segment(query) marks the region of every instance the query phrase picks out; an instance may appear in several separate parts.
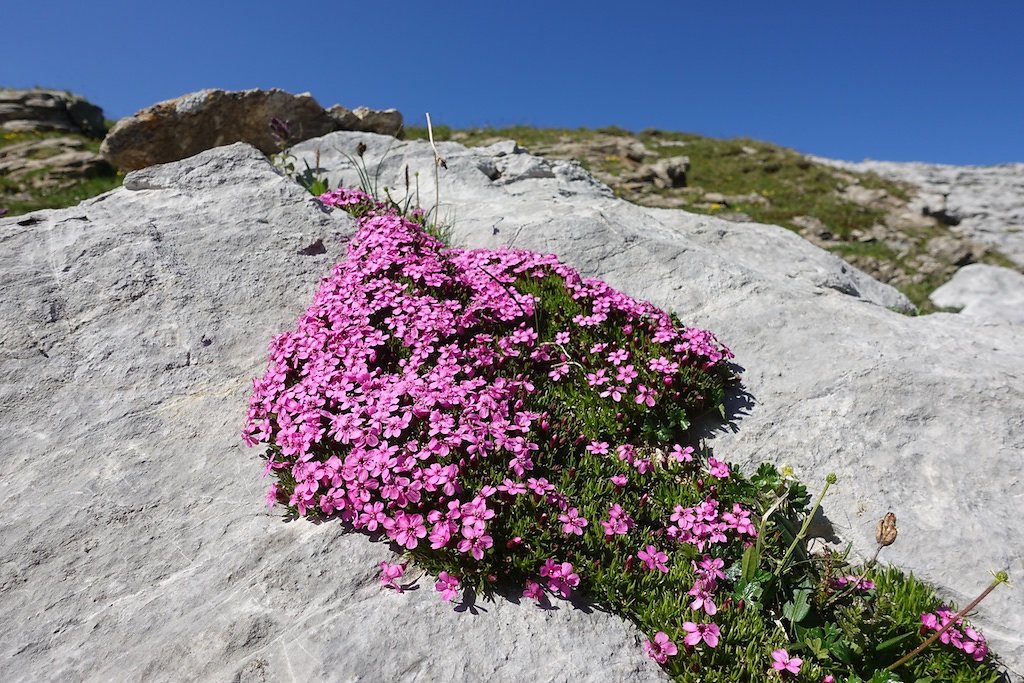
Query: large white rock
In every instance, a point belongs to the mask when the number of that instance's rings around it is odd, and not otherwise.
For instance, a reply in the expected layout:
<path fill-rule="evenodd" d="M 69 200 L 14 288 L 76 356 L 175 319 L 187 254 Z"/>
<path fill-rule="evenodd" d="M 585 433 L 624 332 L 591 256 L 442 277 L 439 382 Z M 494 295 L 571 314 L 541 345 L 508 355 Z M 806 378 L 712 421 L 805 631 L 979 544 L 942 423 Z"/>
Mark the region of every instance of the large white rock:
<path fill-rule="evenodd" d="M 2 517 L 0 528 L 0 681 L 453 681 L 520 680 L 647 681 L 665 678 L 639 648 L 636 629 L 606 614 L 562 604 L 550 612 L 501 600 L 458 613 L 439 600 L 428 577 L 402 596 L 379 589 L 377 563 L 394 558 L 387 545 L 343 533 L 340 524 L 287 523 L 266 509 L 258 453 L 241 445 L 240 434 L 253 376 L 263 372 L 270 336 L 291 327 L 334 262 L 340 259 L 355 223 L 342 213 L 326 214 L 299 186 L 278 176 L 256 149 L 239 144 L 131 174 L 122 188 L 72 208 L 0 221 L 0 445 Z"/>
<path fill-rule="evenodd" d="M 342 533 L 339 524 L 286 523 L 264 509 L 260 460 L 238 440 L 251 377 L 262 371 L 266 341 L 298 317 L 354 228 L 346 215 L 326 213 L 249 147 L 236 145 L 128 175 L 125 187 L 70 209 L 0 221 L 0 392 L 4 505 L 0 541 L 0 610 L 9 625 L 0 636 L 0 680 L 310 680 L 652 680 L 661 674 L 637 646 L 636 631 L 616 618 L 563 605 L 549 613 L 500 600 L 457 614 L 437 599 L 428 580 L 403 596 L 380 591 L 375 564 L 391 556 L 387 546 Z M 733 424 L 713 437 L 718 456 L 750 466 L 763 460 L 793 465 L 814 489 L 830 470 L 839 473 L 838 493 L 826 501 L 826 513 L 860 552 L 872 551 L 874 522 L 889 508 L 900 517 L 900 538 L 882 557 L 919 573 L 963 604 L 985 584 L 990 568 L 1024 577 L 1021 468 L 1024 445 L 1024 350 L 1018 325 L 977 326 L 959 315 L 909 318 L 887 309 L 909 307 L 904 297 L 783 229 L 634 206 L 618 200 L 577 166 L 518 154 L 510 143 L 479 152 L 446 143 L 439 196 L 457 242 L 468 247 L 507 244 L 556 253 L 576 268 L 715 331 L 738 355 L 748 395 L 735 397 Z M 368 166 L 383 187 L 403 188 L 406 165 L 428 209 L 434 201 L 431 147 L 365 134 L 333 134 L 295 148 L 313 164 L 313 149 L 351 185 L 359 179 L 344 157 L 365 141 Z M 1024 601 L 1018 591 L 1000 590 L 981 606 L 978 621 L 1014 670 L 1024 669 Z"/>
<path fill-rule="evenodd" d="M 961 309 L 959 313 L 980 319 L 1024 325 L 1024 275 L 1012 269 L 982 264 L 970 264 L 958 270 L 951 280 L 934 291 L 929 298 L 936 306 Z"/>
<path fill-rule="evenodd" d="M 890 509 L 899 517 L 900 537 L 881 557 L 929 580 L 963 606 L 991 581 L 990 571 L 1008 568 L 1011 577 L 1024 578 L 1024 401 L 1024 330 L 1017 325 L 989 324 L 980 328 L 976 319 L 950 314 L 910 317 L 891 311 L 905 301 L 902 296 L 782 228 L 729 222 L 673 210 L 648 209 L 620 201 L 572 162 L 551 162 L 519 153 L 507 142 L 488 150 L 468 151 L 455 144 L 438 145 L 448 167 L 440 172 L 440 215 L 452 218 L 454 242 L 474 248 L 505 244 L 557 254 L 585 275 L 602 278 L 621 290 L 677 312 L 685 322 L 711 329 L 735 351 L 748 396 L 737 396 L 732 427 L 719 431 L 712 442 L 718 456 L 754 468 L 761 460 L 792 466 L 815 492 L 833 470 L 840 479 L 824 510 L 839 534 L 865 556 L 874 551 L 875 523 Z M 366 168 L 400 198 L 407 166 L 428 209 L 434 202 L 433 157 L 430 146 L 365 135 L 335 134 L 299 145 L 295 151 L 306 159 L 319 146 L 323 167 L 343 170 L 332 178 L 359 183 L 347 160 L 359 140 L 367 143 Z M 977 620 L 1015 672 L 1024 672 L 1024 592 L 1002 588 L 979 607 Z"/>
<path fill-rule="evenodd" d="M 889 162 L 868 160 L 861 162 L 847 162 L 816 158 L 817 161 L 859 172 L 874 172 L 884 177 L 916 185 L 920 189 L 910 204 L 928 212 L 944 214 L 958 223 L 951 229 L 972 239 L 996 248 L 1019 266 L 1024 267 L 1024 163 L 1012 163 L 989 166 L 959 166 L 913 162 Z"/>

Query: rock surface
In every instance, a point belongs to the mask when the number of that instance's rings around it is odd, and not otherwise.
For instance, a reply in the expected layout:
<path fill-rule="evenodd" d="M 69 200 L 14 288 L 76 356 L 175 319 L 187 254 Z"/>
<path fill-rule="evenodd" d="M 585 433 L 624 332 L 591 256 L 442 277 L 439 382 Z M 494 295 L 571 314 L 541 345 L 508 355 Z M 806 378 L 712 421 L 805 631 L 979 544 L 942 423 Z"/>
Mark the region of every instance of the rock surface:
<path fill-rule="evenodd" d="M 934 164 L 867 161 L 854 163 L 823 159 L 814 160 L 855 171 L 870 171 L 891 179 L 911 183 L 921 189 L 910 205 L 922 213 L 938 218 L 941 222 L 954 227 L 956 233 L 996 248 L 1019 266 L 1024 267 L 1024 163 L 988 166 L 957 166 Z"/>
<path fill-rule="evenodd" d="M 739 462 L 750 471 L 762 460 L 792 466 L 814 492 L 832 471 L 840 478 L 824 506 L 839 535 L 866 556 L 873 552 L 875 524 L 888 509 L 899 516 L 900 538 L 882 557 L 936 584 L 943 593 L 963 606 L 987 584 L 989 570 L 1007 568 L 1011 576 L 1024 576 L 1024 527 L 1011 522 L 1024 515 L 1024 339 L 1019 325 L 979 324 L 974 318 L 949 314 L 909 317 L 887 310 L 899 295 L 786 230 L 754 224 L 741 225 L 671 210 L 648 209 L 621 202 L 574 163 L 521 157 L 510 144 L 473 153 L 449 143 L 440 147 L 449 167 L 440 180 L 441 215 L 452 218 L 454 242 L 471 248 L 507 244 L 557 254 L 586 276 L 599 277 L 630 294 L 678 312 L 685 322 L 711 329 L 737 353 L 750 403 L 738 402 L 739 417 L 711 440 L 717 457 Z M 368 145 L 366 160 L 373 168 L 390 143 L 381 171 L 381 185 L 401 188 L 405 167 L 420 172 L 420 197 L 433 197 L 430 147 L 368 136 L 328 135 L 322 147 L 340 152 L 321 157 L 323 167 L 343 169 L 331 179 L 357 182 L 343 157 L 360 139 Z M 977 621 L 1018 676 L 1024 671 L 1024 599 L 1018 590 L 1000 590 L 979 607 Z M 315 144 L 305 142 L 293 151 L 310 159 Z M 481 162 L 480 154 L 502 155 Z"/>
<path fill-rule="evenodd" d="M 402 596 L 379 589 L 377 563 L 395 558 L 386 544 L 342 533 L 338 524 L 287 523 L 266 510 L 260 458 L 241 444 L 240 435 L 253 377 L 263 372 L 269 338 L 291 326 L 310 301 L 320 279 L 340 257 L 355 224 L 346 215 L 323 213 L 301 187 L 277 175 L 259 151 L 240 144 L 128 175 L 124 187 L 69 209 L 0 220 L 0 424 L 9 432 L 0 449 L 3 522 L 0 534 L 0 611 L 9 625 L 0 636 L 0 680 L 427 681 L 521 680 L 648 681 L 664 678 L 638 645 L 635 629 L 608 615 L 561 604 L 550 612 L 501 600 L 458 613 L 439 600 L 428 577 Z"/>
<path fill-rule="evenodd" d="M 134 170 L 157 164 L 183 159 L 208 149 L 241 141 L 251 144 L 267 155 L 277 152 L 280 144 L 269 127 L 272 118 L 287 122 L 290 142 L 297 142 L 338 130 L 359 130 L 394 135 L 401 127 L 401 114 L 394 110 L 379 112 L 363 108 L 349 111 L 337 105 L 325 111 L 309 93 L 294 95 L 278 89 L 234 91 L 207 89 L 156 104 L 118 122 L 104 140 L 101 152 L 112 164 L 124 170 Z"/>
<path fill-rule="evenodd" d="M 114 169 L 100 155 L 88 150 L 82 140 L 68 137 L 49 137 L 36 140 L 31 140 L 0 147 L 0 176 L 17 181 L 24 181 L 36 188 L 53 187 L 80 179 L 115 173 Z"/>
<path fill-rule="evenodd" d="M 612 187 L 616 195 L 643 206 L 694 210 L 732 221 L 770 220 L 785 221 L 791 209 L 800 206 L 818 212 L 810 216 L 790 215 L 786 225 L 816 245 L 840 254 L 859 269 L 877 279 L 918 297 L 949 279 L 958 268 L 968 263 L 999 261 L 991 244 L 950 228 L 958 219 L 943 210 L 945 198 L 925 189 L 910 202 L 903 192 L 915 189 L 906 182 L 883 182 L 855 165 L 801 155 L 793 151 L 751 140 L 749 146 L 735 141 L 694 137 L 688 140 L 671 139 L 678 134 L 653 131 L 637 133 L 611 128 L 592 131 L 542 130 L 514 132 L 526 136 L 530 152 L 549 158 L 579 160 L 600 180 Z M 468 130 L 451 132 L 452 139 L 487 144 L 497 140 L 502 131 Z M 684 162 L 673 180 L 654 168 L 672 156 Z M 762 179 L 760 183 L 745 181 L 746 191 L 722 192 L 737 176 Z M 1016 211 L 1024 210 L 1020 195 L 995 192 Z M 781 187 L 774 184 L 775 173 L 789 179 Z M 874 224 L 863 225 L 863 216 L 872 216 Z M 997 175 L 978 182 L 1001 181 Z M 690 156 L 677 157 L 681 150 Z"/>
<path fill-rule="evenodd" d="M 23 90 L 11 89 L 0 89 L 0 130 L 15 131 L 59 131 L 79 133 L 98 138 L 103 137 L 106 127 L 102 109 L 79 96 L 63 91 L 36 89 Z"/>
<path fill-rule="evenodd" d="M 327 213 L 250 147 L 235 145 L 127 176 L 124 187 L 70 209 L 0 220 L 0 376 L 5 506 L 0 538 L 0 610 L 17 628 L 0 636 L 0 680 L 143 678 L 157 680 L 654 680 L 661 674 L 637 646 L 635 630 L 614 618 L 564 605 L 549 613 L 502 600 L 459 614 L 438 600 L 426 578 L 403 596 L 379 590 L 375 563 L 392 557 L 386 545 L 342 533 L 339 524 L 286 523 L 263 507 L 262 462 L 238 439 L 252 379 L 264 368 L 266 342 L 298 317 L 355 226 L 344 214 Z M 1021 469 L 1024 446 L 1024 348 L 1019 325 L 978 325 L 962 315 L 903 316 L 886 309 L 908 305 L 901 295 L 783 229 L 629 205 L 573 163 L 533 158 L 508 143 L 477 151 L 444 142 L 440 216 L 452 218 L 454 242 L 471 248 L 508 244 L 557 254 L 580 272 L 677 312 L 685 322 L 713 329 L 736 353 L 750 398 L 736 397 L 734 424 L 712 438 L 718 457 L 750 466 L 764 460 L 793 465 L 814 491 L 830 470 L 839 473 L 838 493 L 826 501 L 826 515 L 860 553 L 871 552 L 876 519 L 890 508 L 900 517 L 900 539 L 882 556 L 934 582 L 962 604 L 984 585 L 988 569 L 1008 568 L 1012 578 L 1024 575 Z M 352 185 L 359 178 L 343 157 L 363 141 L 371 168 L 382 157 L 380 184 L 400 189 L 406 169 L 420 174 L 420 197 L 434 197 L 431 146 L 367 134 L 337 133 L 301 144 L 292 151 L 311 162 L 319 145 L 324 166 Z M 1017 591 L 1000 591 L 980 606 L 978 621 L 1011 668 L 1024 670 L 1024 600 Z"/>
<path fill-rule="evenodd" d="M 1024 275 L 1011 269 L 979 264 L 973 264 L 960 269 L 949 282 L 938 288 L 930 297 L 935 306 L 951 308 L 961 308 L 960 313 L 964 315 L 991 321 L 1012 323 L 1024 325 Z"/>

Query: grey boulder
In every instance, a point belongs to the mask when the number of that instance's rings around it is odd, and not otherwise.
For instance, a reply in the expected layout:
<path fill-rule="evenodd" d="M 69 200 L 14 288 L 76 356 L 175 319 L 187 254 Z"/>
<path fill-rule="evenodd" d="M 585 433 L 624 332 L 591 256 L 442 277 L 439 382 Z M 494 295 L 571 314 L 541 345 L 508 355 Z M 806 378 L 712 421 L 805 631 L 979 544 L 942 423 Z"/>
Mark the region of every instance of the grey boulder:
<path fill-rule="evenodd" d="M 103 137 L 106 127 L 102 109 L 81 97 L 65 91 L 38 89 L 19 90 L 15 89 L 0 89 L 0 130 L 15 131 L 58 131 L 79 133 L 98 138 Z"/>
<path fill-rule="evenodd" d="M 133 170 L 186 158 L 208 149 L 237 142 L 247 142 L 269 155 L 280 150 L 281 141 L 270 128 L 271 120 L 276 118 L 287 125 L 286 141 L 292 143 L 323 135 L 336 130 L 355 130 L 394 134 L 401 128 L 401 114 L 394 110 L 379 112 L 360 107 L 351 112 L 337 105 L 325 111 L 309 93 L 294 95 L 279 89 L 232 91 L 207 89 L 155 104 L 117 122 L 104 140 L 100 153 L 114 165 L 124 170 Z"/>
<path fill-rule="evenodd" d="M 960 166 L 906 162 L 863 161 L 855 163 L 816 158 L 815 160 L 835 166 L 863 172 L 874 172 L 884 177 L 913 184 L 919 188 L 910 204 L 923 214 L 934 217 L 953 228 L 957 233 L 997 249 L 1019 266 L 1024 267 L 1024 163 L 1014 163 L 986 166 Z"/>
<path fill-rule="evenodd" d="M 1024 326 L 1024 275 L 1012 269 L 982 264 L 971 264 L 957 271 L 951 280 L 934 291 L 929 298 L 936 306 L 948 308 L 959 308 L 961 314 L 987 321 L 1013 323 Z"/>
<path fill-rule="evenodd" d="M 840 478 L 824 504 L 837 535 L 865 558 L 874 551 L 875 523 L 890 509 L 899 517 L 900 537 L 881 557 L 935 584 L 942 594 L 964 606 L 986 586 L 992 570 L 1007 569 L 1011 577 L 1024 578 L 1024 481 L 1024 336 L 1019 325 L 992 323 L 981 326 L 971 317 L 945 314 L 910 317 L 889 309 L 911 309 L 902 295 L 784 229 L 751 223 L 737 224 L 675 210 L 641 208 L 620 200 L 573 162 L 544 162 L 544 174 L 510 143 L 479 151 L 447 143 L 438 146 L 448 168 L 440 171 L 440 218 L 451 223 L 454 242 L 465 247 L 494 247 L 505 244 L 558 255 L 584 275 L 600 278 L 625 292 L 677 312 L 685 322 L 712 330 L 735 351 L 747 394 L 735 396 L 733 423 L 710 439 L 718 457 L 739 463 L 750 473 L 762 460 L 792 467 L 814 492 L 832 471 Z M 359 177 L 343 155 L 363 141 L 367 168 L 378 169 L 375 183 L 402 197 L 405 173 L 418 174 L 420 199 L 434 211 L 433 156 L 428 144 L 395 142 L 379 136 L 336 133 L 292 150 L 308 160 L 319 146 L 323 167 L 338 170 L 331 178 L 357 184 Z M 976 621 L 1016 675 L 1024 674 L 1024 593 L 1003 587 L 981 604 Z"/>
<path fill-rule="evenodd" d="M 342 256 L 355 224 L 345 213 L 327 213 L 298 185 L 278 175 L 259 151 L 238 143 L 175 163 L 128 174 L 123 187 L 72 208 L 0 220 L 0 424 L 7 433 L 0 447 L 3 507 L 0 531 L 0 681 L 220 680 L 225 681 L 473 681 L 478 680 L 651 681 L 665 678 L 641 650 L 636 629 L 607 614 L 562 603 L 549 612 L 501 599 L 457 611 L 439 599 L 431 577 L 411 575 L 412 588 L 399 595 L 378 586 L 379 562 L 397 560 L 387 544 L 344 533 L 341 524 L 289 523 L 265 507 L 261 459 L 239 440 L 253 377 L 263 372 L 270 337 L 291 327 L 310 301 L 319 281 Z"/>

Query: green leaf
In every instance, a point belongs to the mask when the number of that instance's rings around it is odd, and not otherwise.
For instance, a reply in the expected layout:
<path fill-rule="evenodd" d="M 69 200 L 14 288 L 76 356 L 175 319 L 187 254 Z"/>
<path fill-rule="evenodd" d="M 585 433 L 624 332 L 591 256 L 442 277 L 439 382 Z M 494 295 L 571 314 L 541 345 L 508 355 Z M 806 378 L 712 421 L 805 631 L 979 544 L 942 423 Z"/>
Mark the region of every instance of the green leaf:
<path fill-rule="evenodd" d="M 840 661 L 847 664 L 851 664 L 853 660 L 854 654 L 851 648 L 846 642 L 840 640 L 831 643 L 828 648 L 834 657 Z"/>
<path fill-rule="evenodd" d="M 918 631 L 913 631 L 899 635 L 877 644 L 875 648 L 876 651 L 882 651 L 888 649 L 909 638 L 915 635 Z"/>
<path fill-rule="evenodd" d="M 811 591 L 807 589 L 799 589 L 794 591 L 793 598 L 784 604 L 782 611 L 784 616 L 794 625 L 802 621 L 808 614 L 810 610 L 810 606 L 808 600 Z"/>
<path fill-rule="evenodd" d="M 754 578 L 756 572 L 760 563 L 760 550 L 757 544 L 751 544 L 744 552 L 741 563 L 742 569 L 741 579 L 745 582 L 751 582 Z"/>

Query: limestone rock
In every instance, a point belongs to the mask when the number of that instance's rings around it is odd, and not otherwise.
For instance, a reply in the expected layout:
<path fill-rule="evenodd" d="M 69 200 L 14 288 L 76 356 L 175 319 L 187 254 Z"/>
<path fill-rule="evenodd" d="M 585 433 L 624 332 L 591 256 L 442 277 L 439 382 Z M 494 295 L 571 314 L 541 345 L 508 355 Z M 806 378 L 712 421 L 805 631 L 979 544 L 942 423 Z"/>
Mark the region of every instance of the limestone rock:
<path fill-rule="evenodd" d="M 649 164 L 644 164 L 632 171 L 623 174 L 623 180 L 636 183 L 651 183 L 660 188 L 678 188 L 686 186 L 686 175 L 689 169 L 689 158 L 685 156 L 676 156 L 661 159 Z"/>
<path fill-rule="evenodd" d="M 1024 268 L 1024 163 L 983 166 L 956 166 L 936 164 L 868 161 L 855 163 L 816 158 L 815 160 L 838 167 L 859 171 L 872 171 L 883 177 L 909 183 L 920 188 L 917 196 L 910 203 L 946 225 L 955 226 L 957 233 L 996 249 Z"/>
<path fill-rule="evenodd" d="M 438 599 L 429 576 L 401 596 L 379 588 L 377 563 L 396 558 L 386 544 L 342 532 L 341 524 L 288 523 L 263 503 L 262 461 L 239 438 L 253 378 L 264 371 L 271 336 L 291 327 L 344 249 L 355 223 L 343 213 L 326 214 L 304 190 L 277 174 L 257 149 L 239 143 L 127 175 L 123 188 L 72 208 L 0 220 L 0 424 L 7 432 L 2 448 L 4 504 L 0 539 L 0 610 L 9 626 L 0 642 L 0 680 L 438 681 L 455 683 L 490 680 L 657 681 L 665 678 L 638 645 L 636 629 L 618 618 L 562 602 L 549 612 L 503 599 L 457 612 Z M 54 504 L 39 505 L 41 491 Z"/>
<path fill-rule="evenodd" d="M 80 133 L 93 137 L 100 138 L 104 136 L 106 127 L 102 109 L 79 96 L 63 91 L 36 89 L 23 90 L 9 89 L 0 89 L 0 130 L 17 131 L 60 131 Z"/>
<path fill-rule="evenodd" d="M 677 312 L 684 321 L 712 329 L 736 352 L 749 396 L 731 428 L 711 439 L 718 457 L 740 462 L 749 473 L 761 460 L 792 466 L 813 491 L 819 490 L 827 473 L 835 471 L 840 479 L 825 502 L 825 514 L 861 556 L 871 556 L 877 520 L 890 509 L 900 517 L 901 537 L 881 557 L 935 583 L 946 596 L 964 605 L 986 585 L 989 569 L 1007 568 L 1011 576 L 1024 576 L 1024 526 L 992 521 L 1024 518 L 1024 461 L 1024 347 L 1019 326 L 993 323 L 981 327 L 969 317 L 944 314 L 909 317 L 887 310 L 897 294 L 786 230 L 755 224 L 738 225 L 679 211 L 643 208 L 600 194 L 606 186 L 568 173 L 568 165 L 552 163 L 553 178 L 530 178 L 498 185 L 477 169 L 476 153 L 446 142 L 440 148 L 449 165 L 440 178 L 441 215 L 455 215 L 454 242 L 467 247 L 496 247 L 502 243 L 557 254 L 586 276 L 602 278 L 621 290 Z M 996 650 L 1019 675 L 1024 672 L 1024 594 L 1005 589 L 979 605 L 978 620 Z M 397 188 L 404 167 L 420 171 L 421 197 L 433 197 L 432 156 L 427 145 L 397 143 L 383 161 L 381 182 Z M 322 147 L 347 151 L 360 140 L 368 144 L 367 159 L 375 165 L 389 142 L 376 136 L 333 134 L 320 143 Z M 354 174 L 343 158 L 328 153 L 323 166 L 338 169 L 333 179 Z M 309 141 L 293 151 L 310 160 L 316 143 Z"/>
<path fill-rule="evenodd" d="M 821 220 L 812 216 L 796 216 L 790 221 L 800 229 L 802 235 L 810 241 L 816 244 L 828 242 L 833 239 L 833 234 Z"/>
<path fill-rule="evenodd" d="M 328 115 L 336 122 L 336 130 L 371 132 L 386 135 L 396 136 L 403 127 L 403 118 L 401 113 L 394 109 L 380 111 L 362 107 L 358 107 L 351 111 L 339 105 L 334 105 L 327 110 Z"/>
<path fill-rule="evenodd" d="M 12 180 L 30 180 L 34 188 L 50 187 L 76 180 L 110 174 L 114 172 L 106 160 L 99 155 L 86 149 L 81 139 L 59 137 L 31 140 L 0 147 L 0 176 L 6 176 Z"/>
<path fill-rule="evenodd" d="M 929 298 L 936 306 L 948 308 L 960 308 L 960 314 L 989 321 L 1013 323 L 1024 326 L 1024 275 L 1011 269 L 981 264 L 971 264 L 957 271 L 951 280 L 934 291 Z"/>
<path fill-rule="evenodd" d="M 270 122 L 275 118 L 286 123 L 289 142 L 296 142 L 342 129 L 368 130 L 389 133 L 401 126 L 401 115 L 394 110 L 378 112 L 362 108 L 349 112 L 338 105 L 326 112 L 309 93 L 294 95 L 278 89 L 234 91 L 207 89 L 156 104 L 118 122 L 104 140 L 100 153 L 119 169 L 132 170 L 186 158 L 204 150 L 241 141 L 251 144 L 267 155 L 279 150 L 279 141 L 271 131 Z"/>

